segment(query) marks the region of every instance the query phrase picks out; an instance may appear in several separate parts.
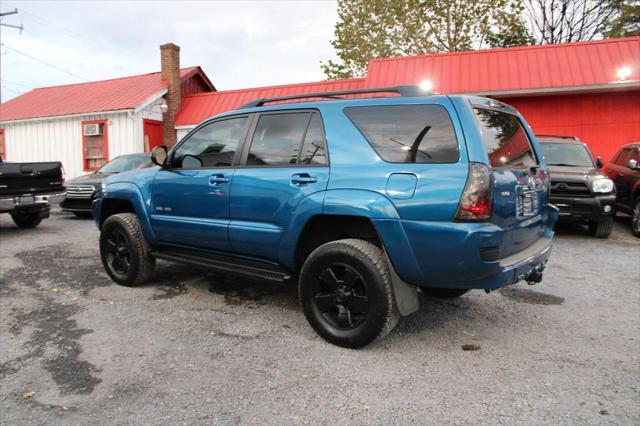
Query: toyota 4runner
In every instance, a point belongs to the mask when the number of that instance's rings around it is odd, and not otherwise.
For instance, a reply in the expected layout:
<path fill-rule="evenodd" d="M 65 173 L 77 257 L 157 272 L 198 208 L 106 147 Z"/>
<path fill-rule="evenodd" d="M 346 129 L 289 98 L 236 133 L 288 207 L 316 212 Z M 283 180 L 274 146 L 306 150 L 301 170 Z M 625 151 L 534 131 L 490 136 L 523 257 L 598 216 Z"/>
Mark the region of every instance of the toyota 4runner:
<path fill-rule="evenodd" d="M 466 96 L 426 95 L 414 86 L 331 92 L 259 100 L 202 122 L 169 151 L 159 146 L 151 154 L 155 167 L 109 177 L 93 203 L 94 216 L 100 230 L 100 254 L 107 273 L 119 285 L 136 286 L 151 277 L 156 259 L 166 259 L 275 282 L 297 284 L 303 312 L 314 330 L 330 343 L 355 349 L 387 334 L 401 317 L 418 310 L 418 290 L 440 298 L 456 298 L 471 289 L 492 290 L 522 281 L 539 282 L 549 256 L 557 210 L 549 204 L 549 177 L 539 147 L 527 123 L 512 107 L 492 99 Z M 398 94 L 394 96 L 362 98 L 373 93 Z"/>

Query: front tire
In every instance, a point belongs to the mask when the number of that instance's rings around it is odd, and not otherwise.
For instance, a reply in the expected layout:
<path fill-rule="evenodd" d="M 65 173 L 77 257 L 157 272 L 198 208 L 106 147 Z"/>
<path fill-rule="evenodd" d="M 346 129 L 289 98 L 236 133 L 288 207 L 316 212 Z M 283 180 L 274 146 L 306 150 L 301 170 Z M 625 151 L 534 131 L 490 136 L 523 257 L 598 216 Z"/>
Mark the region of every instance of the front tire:
<path fill-rule="evenodd" d="M 16 225 L 21 228 L 28 229 L 37 227 L 41 223 L 42 219 L 39 212 L 24 214 L 19 213 L 11 214 L 13 220 Z"/>
<path fill-rule="evenodd" d="M 399 320 L 399 314 L 396 304 L 388 266 L 383 251 L 372 243 L 357 239 L 344 239 L 327 243 L 314 250 L 306 260 L 300 273 L 299 286 L 299 295 L 304 313 L 309 323 L 320 336 L 330 343 L 347 348 L 361 348 L 382 337 L 392 330 Z"/>
<path fill-rule="evenodd" d="M 638 197 L 635 202 L 632 213 L 631 227 L 633 235 L 639 238 L 640 238 L 640 197 Z"/>
<path fill-rule="evenodd" d="M 101 259 L 107 273 L 115 283 L 125 286 L 136 286 L 142 284 L 150 278 L 155 266 L 155 258 L 150 256 L 148 247 L 141 230 L 138 219 L 135 214 L 123 213 L 108 217 L 102 226 L 100 237 L 100 249 Z"/>
<path fill-rule="evenodd" d="M 436 298 L 445 300 L 457 298 L 465 294 L 470 291 L 467 289 L 443 288 L 427 288 L 423 287 L 422 290 L 425 294 Z"/>
<path fill-rule="evenodd" d="M 596 222 L 597 221 L 591 221 L 588 225 L 589 229 L 589 233 L 592 237 L 605 239 L 609 237 L 612 230 L 613 224 L 613 217 L 610 217 L 604 220 Z"/>

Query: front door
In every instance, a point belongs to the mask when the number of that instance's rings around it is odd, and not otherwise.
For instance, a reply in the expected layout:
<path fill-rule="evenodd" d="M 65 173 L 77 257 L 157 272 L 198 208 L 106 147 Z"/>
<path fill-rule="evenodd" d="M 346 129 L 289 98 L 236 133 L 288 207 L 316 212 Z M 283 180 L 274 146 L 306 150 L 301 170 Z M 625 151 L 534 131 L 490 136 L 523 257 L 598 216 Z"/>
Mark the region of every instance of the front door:
<path fill-rule="evenodd" d="M 229 194 L 234 174 L 234 160 L 238 157 L 237 150 L 248 129 L 248 116 L 224 118 L 200 127 L 186 137 L 169 156 L 168 166 L 158 172 L 152 185 L 151 208 L 151 222 L 155 235 L 162 243 L 209 250 L 228 250 Z"/>
<path fill-rule="evenodd" d="M 309 111 L 294 111 L 290 112 L 264 113 L 258 117 L 253 134 L 244 151 L 242 166 L 237 168 L 234 175 L 231 192 L 231 221 L 229 227 L 231 246 L 234 252 L 270 260 L 277 260 L 277 250 L 282 236 L 287 229 L 296 208 L 303 199 L 313 193 L 325 190 L 328 182 L 329 170 L 321 118 L 319 112 Z"/>

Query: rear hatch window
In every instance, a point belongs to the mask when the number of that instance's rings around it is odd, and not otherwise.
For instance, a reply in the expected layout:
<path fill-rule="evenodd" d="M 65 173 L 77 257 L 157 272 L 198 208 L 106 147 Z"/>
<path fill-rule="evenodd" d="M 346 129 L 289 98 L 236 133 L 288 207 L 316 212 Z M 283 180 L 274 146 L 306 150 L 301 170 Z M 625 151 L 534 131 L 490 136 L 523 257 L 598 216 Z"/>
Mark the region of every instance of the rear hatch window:
<path fill-rule="evenodd" d="M 537 161 L 528 137 L 520 121 L 517 116 L 503 112 L 479 108 L 475 108 L 476 115 L 479 119 L 481 126 L 482 141 L 489 156 L 490 163 L 493 168 L 529 168 L 537 165 Z"/>
<path fill-rule="evenodd" d="M 394 163 L 452 163 L 457 162 L 459 157 L 458 144 L 451 119 L 446 109 L 438 105 L 395 105 L 387 106 L 351 107 L 345 109 L 345 113 L 355 125 L 383 160 Z"/>
<path fill-rule="evenodd" d="M 493 213 L 491 221 L 501 227 L 505 232 L 505 238 L 500 250 L 501 258 L 509 255 L 523 250 L 540 239 L 544 234 L 546 227 L 545 207 L 546 203 L 546 177 L 540 169 L 529 138 L 518 116 L 504 112 L 480 108 L 474 108 L 479 121 L 483 144 L 488 154 L 494 177 L 493 204 Z"/>

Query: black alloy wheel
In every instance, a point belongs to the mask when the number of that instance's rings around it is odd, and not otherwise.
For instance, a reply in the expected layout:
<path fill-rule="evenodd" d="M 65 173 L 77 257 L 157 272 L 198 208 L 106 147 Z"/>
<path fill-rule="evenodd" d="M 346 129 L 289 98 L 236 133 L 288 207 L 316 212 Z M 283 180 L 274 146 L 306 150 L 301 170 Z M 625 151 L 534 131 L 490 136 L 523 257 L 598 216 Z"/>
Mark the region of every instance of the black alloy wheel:
<path fill-rule="evenodd" d="M 113 227 L 106 232 L 104 236 L 104 244 L 103 251 L 108 268 L 117 276 L 121 279 L 125 279 L 129 274 L 131 267 L 131 251 L 127 239 L 121 229 Z"/>
<path fill-rule="evenodd" d="M 367 287 L 363 278 L 355 269 L 348 265 L 339 263 L 332 263 L 323 270 L 318 277 L 313 302 L 313 308 L 332 326 L 344 330 L 351 330 L 356 328 L 364 322 L 369 311 L 369 299 L 367 295 Z"/>

